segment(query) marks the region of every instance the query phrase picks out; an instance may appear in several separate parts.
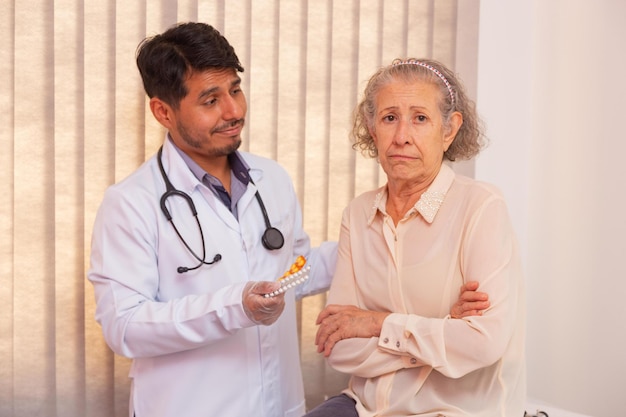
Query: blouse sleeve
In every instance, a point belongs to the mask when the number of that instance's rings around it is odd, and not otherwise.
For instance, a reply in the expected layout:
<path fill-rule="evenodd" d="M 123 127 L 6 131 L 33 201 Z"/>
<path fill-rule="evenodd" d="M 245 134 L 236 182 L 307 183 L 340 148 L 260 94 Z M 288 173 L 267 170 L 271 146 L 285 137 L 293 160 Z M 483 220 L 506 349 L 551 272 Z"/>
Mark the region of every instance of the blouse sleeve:
<path fill-rule="evenodd" d="M 343 373 L 364 377 L 374 377 L 406 367 L 406 363 L 410 358 L 381 350 L 378 346 L 379 337 L 367 338 L 355 338 L 340 340 L 334 347 L 328 360 L 330 365 L 337 370 Z M 344 210 L 341 227 L 338 249 L 336 269 L 328 298 L 328 304 L 351 305 L 362 307 L 358 296 L 354 273 L 353 262 L 361 261 L 352 257 L 350 234 L 350 214 L 349 207 Z"/>

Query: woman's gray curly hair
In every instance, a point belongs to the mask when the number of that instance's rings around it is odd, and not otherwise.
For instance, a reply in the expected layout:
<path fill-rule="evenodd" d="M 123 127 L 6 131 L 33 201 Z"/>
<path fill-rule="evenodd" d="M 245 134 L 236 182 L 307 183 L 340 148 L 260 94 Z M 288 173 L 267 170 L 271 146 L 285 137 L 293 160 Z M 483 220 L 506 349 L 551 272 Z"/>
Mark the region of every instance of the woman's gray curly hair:
<path fill-rule="evenodd" d="M 477 114 L 475 103 L 468 98 L 460 81 L 453 72 L 439 62 L 434 60 L 409 58 L 404 60 L 396 59 L 391 65 L 381 68 L 370 78 L 364 91 L 363 99 L 357 106 L 354 113 L 354 122 L 351 137 L 353 143 L 352 147 L 371 157 L 377 157 L 378 153 L 369 129 L 374 129 L 374 117 L 376 113 L 376 101 L 381 88 L 394 81 L 400 80 L 406 82 L 425 81 L 437 86 L 440 92 L 439 108 L 441 113 L 444 129 L 449 127 L 450 117 L 455 112 L 460 112 L 464 120 L 453 142 L 444 154 L 444 158 L 450 161 L 461 159 L 467 160 L 477 155 L 486 144 L 486 140 L 484 136 L 482 122 Z"/>

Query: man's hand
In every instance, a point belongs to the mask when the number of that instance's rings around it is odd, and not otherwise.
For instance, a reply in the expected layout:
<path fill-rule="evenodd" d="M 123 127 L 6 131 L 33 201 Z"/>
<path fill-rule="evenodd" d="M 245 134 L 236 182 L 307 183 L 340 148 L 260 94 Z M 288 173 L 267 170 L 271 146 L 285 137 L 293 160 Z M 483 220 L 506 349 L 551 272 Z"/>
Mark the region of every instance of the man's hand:
<path fill-rule="evenodd" d="M 462 318 L 472 316 L 479 316 L 483 314 L 483 310 L 487 309 L 490 305 L 488 298 L 488 294 L 477 291 L 479 284 L 475 281 L 470 281 L 461 286 L 459 299 L 452 307 L 450 312 L 451 318 Z"/>
<path fill-rule="evenodd" d="M 246 314 L 254 323 L 258 324 L 269 325 L 275 322 L 283 311 L 285 306 L 284 293 L 271 297 L 264 297 L 265 294 L 278 290 L 281 285 L 277 282 L 270 282 L 262 281 L 260 282 L 251 282 L 247 283 L 243 291 L 242 298 L 243 307 Z"/>
<path fill-rule="evenodd" d="M 318 348 L 318 352 L 324 352 L 324 356 L 329 356 L 333 347 L 339 340 L 358 337 L 363 338 L 378 337 L 380 333 L 383 321 L 391 313 L 364 310 L 350 305 L 328 305 L 319 314 L 316 322 L 319 326 L 317 333 L 315 342 Z"/>

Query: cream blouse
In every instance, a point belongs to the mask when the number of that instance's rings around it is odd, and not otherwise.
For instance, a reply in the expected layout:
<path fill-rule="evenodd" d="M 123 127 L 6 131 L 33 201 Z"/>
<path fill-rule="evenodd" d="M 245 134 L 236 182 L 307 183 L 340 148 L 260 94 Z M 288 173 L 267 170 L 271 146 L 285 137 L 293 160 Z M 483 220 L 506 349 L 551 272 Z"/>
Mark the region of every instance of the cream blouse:
<path fill-rule="evenodd" d="M 503 197 L 493 186 L 457 175 L 444 164 L 434 182 L 417 203 L 396 226 L 385 210 L 387 198 L 386 187 L 363 194 L 352 201 L 343 213 L 337 267 L 328 299 L 329 304 L 355 305 L 368 310 L 392 312 L 384 321 L 380 337 L 345 339 L 336 344 L 329 358 L 332 368 L 353 375 L 346 393 L 357 401 L 358 416 L 520 416 L 524 413 L 525 389 L 525 361 L 524 354 L 525 316 L 524 281 L 517 244 Z M 480 291 L 488 293 L 491 305 L 482 316 L 452 320 L 449 311 L 458 298 L 461 285 L 468 280 L 480 281 Z"/>

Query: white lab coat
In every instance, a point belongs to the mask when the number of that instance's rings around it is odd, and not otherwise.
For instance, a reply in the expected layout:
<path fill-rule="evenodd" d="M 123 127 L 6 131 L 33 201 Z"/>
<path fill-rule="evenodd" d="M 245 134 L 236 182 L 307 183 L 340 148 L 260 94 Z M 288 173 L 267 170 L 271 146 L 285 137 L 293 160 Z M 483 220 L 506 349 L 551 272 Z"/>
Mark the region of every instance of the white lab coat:
<path fill-rule="evenodd" d="M 335 263 L 336 246 L 333 242 L 311 251 L 309 239 L 302 228 L 301 210 L 288 174 L 275 161 L 244 153 L 253 180 L 238 204 L 238 221 L 215 195 L 193 175 L 171 143 L 165 140 L 162 159 L 165 170 L 174 187 L 192 196 L 202 225 L 208 261 L 217 253 L 222 255 L 222 261 L 182 274 L 176 272 L 179 266 L 193 267 L 198 263 L 186 249 L 161 211 L 159 201 L 166 188 L 154 156 L 126 179 L 107 190 L 95 221 L 88 278 L 94 286 L 97 305 L 95 318 L 101 325 L 105 339 L 115 353 L 134 359 L 129 376 L 133 379 L 130 409 L 137 417 L 256 416 L 299 417 L 305 410 L 298 346 L 295 307 L 296 296 L 320 292 L 328 287 Z M 307 256 L 312 267 L 309 280 L 297 289 L 287 292 L 285 310 L 277 322 L 270 326 L 256 326 L 247 318 L 241 303 L 243 287 L 247 281 L 276 280 L 300 254 Z M 201 256 L 202 247 L 198 228 L 185 199 L 171 196 L 167 203 L 175 224 L 190 246 Z M 286 242 L 281 250 L 269 251 L 262 246 L 261 239 L 265 226 L 261 210 L 254 196 L 257 186 L 267 209 L 271 224 L 283 233 Z"/>

